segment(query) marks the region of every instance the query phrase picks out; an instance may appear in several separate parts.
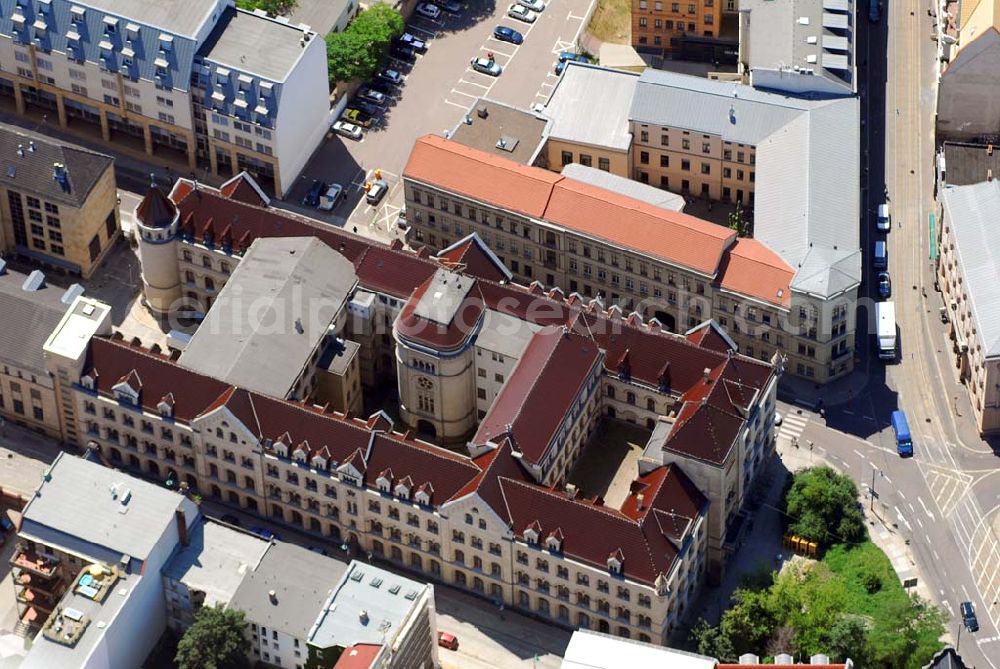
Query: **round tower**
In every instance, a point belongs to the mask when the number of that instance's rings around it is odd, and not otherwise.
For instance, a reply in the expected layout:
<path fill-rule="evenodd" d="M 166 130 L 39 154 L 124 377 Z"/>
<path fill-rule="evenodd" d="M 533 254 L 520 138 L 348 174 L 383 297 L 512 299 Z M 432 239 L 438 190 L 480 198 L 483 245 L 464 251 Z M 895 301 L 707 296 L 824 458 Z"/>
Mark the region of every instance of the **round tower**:
<path fill-rule="evenodd" d="M 179 263 L 177 249 L 177 236 L 179 224 L 179 212 L 176 206 L 158 186 L 153 184 L 135 210 L 133 218 L 137 237 L 144 297 L 147 304 L 156 316 L 165 317 L 180 304 L 182 296 Z"/>

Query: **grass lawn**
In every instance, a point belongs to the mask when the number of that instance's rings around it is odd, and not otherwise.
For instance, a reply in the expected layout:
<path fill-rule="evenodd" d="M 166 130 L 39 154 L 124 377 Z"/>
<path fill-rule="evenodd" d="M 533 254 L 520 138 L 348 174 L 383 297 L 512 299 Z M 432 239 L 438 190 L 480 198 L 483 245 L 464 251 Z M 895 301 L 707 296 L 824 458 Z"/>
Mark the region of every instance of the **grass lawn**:
<path fill-rule="evenodd" d="M 600 0 L 588 28 L 588 32 L 603 42 L 626 44 L 630 44 L 631 18 L 631 0 Z"/>
<path fill-rule="evenodd" d="M 867 541 L 857 546 L 836 545 L 828 550 L 822 560 L 842 581 L 848 598 L 847 609 L 854 613 L 877 618 L 881 611 L 894 603 L 907 601 L 908 597 L 886 555 L 873 542 Z M 864 583 L 865 574 L 874 573 L 881 579 L 882 587 L 878 592 L 869 595 Z"/>

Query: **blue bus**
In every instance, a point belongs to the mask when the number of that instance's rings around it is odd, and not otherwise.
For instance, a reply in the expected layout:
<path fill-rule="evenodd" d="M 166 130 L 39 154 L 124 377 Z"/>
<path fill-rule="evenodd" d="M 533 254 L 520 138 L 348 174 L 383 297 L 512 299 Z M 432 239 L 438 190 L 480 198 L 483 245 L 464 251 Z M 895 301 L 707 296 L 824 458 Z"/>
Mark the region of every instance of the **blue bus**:
<path fill-rule="evenodd" d="M 895 434 L 897 453 L 901 456 L 913 456 L 913 450 L 912 438 L 905 413 L 901 410 L 895 410 L 891 416 L 891 422 Z"/>

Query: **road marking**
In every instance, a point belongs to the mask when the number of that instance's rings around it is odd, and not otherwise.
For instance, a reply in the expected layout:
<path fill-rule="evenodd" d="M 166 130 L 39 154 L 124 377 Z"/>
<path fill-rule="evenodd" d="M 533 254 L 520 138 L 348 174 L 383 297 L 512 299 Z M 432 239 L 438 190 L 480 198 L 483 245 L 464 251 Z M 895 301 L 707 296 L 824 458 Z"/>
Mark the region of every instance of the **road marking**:
<path fill-rule="evenodd" d="M 892 482 L 889 476 L 884 474 L 883 473 L 883 477 L 887 483 L 892 484 Z"/>
<path fill-rule="evenodd" d="M 513 57 L 513 54 L 508 54 L 498 50 L 490 48 L 485 45 L 483 45 L 479 48 L 484 51 L 487 51 L 496 55 L 504 56 L 504 57 L 509 59 Z M 515 51 L 516 54 L 516 48 Z"/>
<path fill-rule="evenodd" d="M 475 99 L 476 99 L 480 96 L 478 96 L 463 92 L 453 88 L 450 92 L 461 95 Z"/>
<path fill-rule="evenodd" d="M 805 428 L 808 424 L 808 418 L 803 417 L 794 415 L 787 415 L 783 418 L 782 423 L 778 429 L 778 437 L 790 441 L 794 441 L 800 437 Z"/>
<path fill-rule="evenodd" d="M 926 514 L 927 514 L 932 521 L 934 521 L 935 517 L 933 513 L 929 510 L 924 502 L 920 496 L 918 496 L 918 501 Z"/>
<path fill-rule="evenodd" d="M 932 549 L 932 553 L 936 561 L 940 562 L 940 558 L 938 554 L 935 549 Z M 944 591 L 942 590 L 941 589 L 941 593 L 942 597 L 944 595 Z"/>
<path fill-rule="evenodd" d="M 906 498 L 905 494 L 902 490 L 898 490 L 897 493 L 901 499 L 906 500 Z"/>
<path fill-rule="evenodd" d="M 853 449 L 853 451 L 859 458 L 864 459 L 864 455 L 859 451 L 857 449 Z"/>
<path fill-rule="evenodd" d="M 920 528 L 923 529 L 923 525 L 921 520 L 919 516 L 916 516 L 915 519 Z"/>
<path fill-rule="evenodd" d="M 464 111 L 468 111 L 468 109 L 469 109 L 467 105 L 462 105 L 451 101 L 446 98 L 444 100 L 445 103 L 459 108 L 460 109 Z"/>
<path fill-rule="evenodd" d="M 492 84 L 488 85 L 462 79 L 459 80 L 460 85 L 461 83 L 473 85 L 484 89 L 488 91 L 491 88 Z M 477 73 L 470 68 L 466 68 L 466 72 L 473 73 Z"/>
<path fill-rule="evenodd" d="M 971 598 L 965 585 L 963 583 L 961 587 L 965 600 L 967 601 L 971 600 Z"/>
<path fill-rule="evenodd" d="M 899 522 L 906 526 L 908 530 L 912 531 L 912 527 L 905 518 L 897 508 L 896 512 L 897 518 Z"/>
<path fill-rule="evenodd" d="M 407 31 L 413 30 L 424 33 L 432 37 L 436 37 L 437 36 L 435 31 L 428 30 L 417 25 L 412 24 L 407 27 Z M 430 46 L 430 43 L 427 44 Z"/>

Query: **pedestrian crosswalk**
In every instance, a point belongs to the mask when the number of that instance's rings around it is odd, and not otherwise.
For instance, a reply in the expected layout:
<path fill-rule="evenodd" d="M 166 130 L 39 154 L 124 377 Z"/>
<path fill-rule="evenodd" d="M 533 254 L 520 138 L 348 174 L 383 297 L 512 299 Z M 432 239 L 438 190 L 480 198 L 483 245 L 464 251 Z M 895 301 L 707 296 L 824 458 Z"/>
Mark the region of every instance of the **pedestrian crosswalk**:
<path fill-rule="evenodd" d="M 809 421 L 807 417 L 792 413 L 785 414 L 781 424 L 778 429 L 778 438 L 790 443 L 796 441 L 801 435 Z"/>

